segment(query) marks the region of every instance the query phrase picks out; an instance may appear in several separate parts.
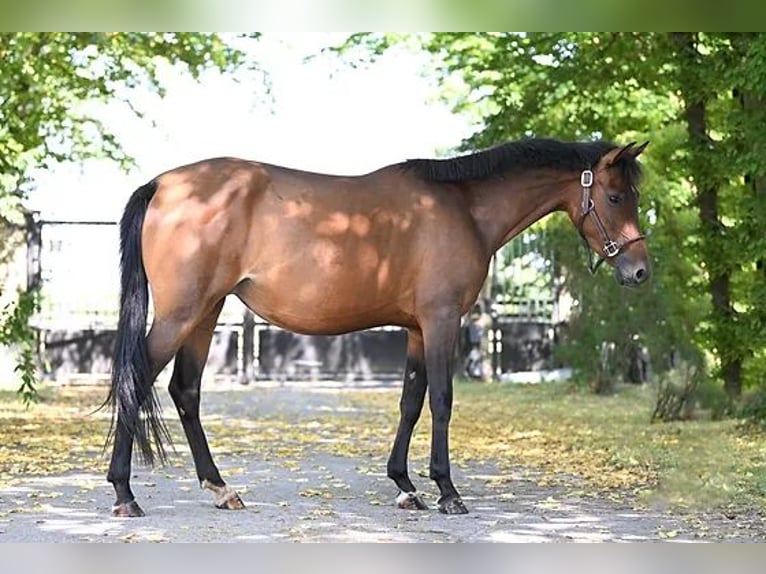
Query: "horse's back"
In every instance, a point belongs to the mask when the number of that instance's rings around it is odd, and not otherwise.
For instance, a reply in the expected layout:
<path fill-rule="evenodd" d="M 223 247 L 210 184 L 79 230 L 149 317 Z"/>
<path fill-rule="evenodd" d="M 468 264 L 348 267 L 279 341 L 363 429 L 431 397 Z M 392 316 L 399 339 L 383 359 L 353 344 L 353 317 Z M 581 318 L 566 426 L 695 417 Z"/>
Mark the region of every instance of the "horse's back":
<path fill-rule="evenodd" d="M 185 285 L 196 285 L 197 292 L 179 287 L 181 297 L 211 299 L 234 292 L 259 315 L 293 331 L 317 333 L 341 332 L 384 324 L 413 325 L 418 291 L 423 292 L 423 280 L 438 283 L 452 276 L 463 283 L 462 261 L 449 261 L 450 244 L 471 245 L 472 232 L 456 196 L 442 186 L 430 185 L 395 165 L 361 176 L 333 176 L 233 158 L 215 158 L 166 172 L 158 178 L 158 189 L 146 218 L 144 255 L 151 284 L 169 277 L 185 277 Z"/>

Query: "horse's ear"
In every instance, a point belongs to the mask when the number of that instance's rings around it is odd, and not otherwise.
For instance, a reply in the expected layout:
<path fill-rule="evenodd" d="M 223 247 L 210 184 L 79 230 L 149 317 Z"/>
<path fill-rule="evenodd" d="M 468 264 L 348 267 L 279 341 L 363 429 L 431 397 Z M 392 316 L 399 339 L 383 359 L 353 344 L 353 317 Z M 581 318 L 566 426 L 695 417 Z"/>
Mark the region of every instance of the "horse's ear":
<path fill-rule="evenodd" d="M 646 141 L 635 148 L 637 142 L 633 141 L 621 148 L 615 148 L 605 155 L 604 158 L 606 165 L 614 165 L 621 159 L 625 157 L 637 158 L 645 149 L 648 145 L 650 141 Z"/>
<path fill-rule="evenodd" d="M 630 143 L 616 152 L 613 156 L 609 158 L 609 164 L 612 165 L 616 164 L 621 158 L 629 155 L 633 155 L 632 152 L 633 146 L 636 145 L 636 142 L 630 142 Z"/>
<path fill-rule="evenodd" d="M 631 156 L 632 154 L 634 158 L 641 154 L 649 144 L 650 142 L 647 140 L 636 148 L 631 151 Z"/>
<path fill-rule="evenodd" d="M 603 157 L 602 160 L 606 166 L 610 166 L 615 164 L 623 157 L 627 154 L 632 154 L 631 150 L 636 143 L 635 141 L 628 144 L 621 148 L 615 148 L 606 153 Z"/>

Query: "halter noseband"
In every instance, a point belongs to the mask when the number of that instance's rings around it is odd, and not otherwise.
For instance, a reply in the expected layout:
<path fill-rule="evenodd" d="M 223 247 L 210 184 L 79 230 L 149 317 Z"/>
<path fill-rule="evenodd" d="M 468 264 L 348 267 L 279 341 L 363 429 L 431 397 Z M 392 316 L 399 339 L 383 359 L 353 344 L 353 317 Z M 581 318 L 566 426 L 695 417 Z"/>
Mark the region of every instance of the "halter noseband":
<path fill-rule="evenodd" d="M 596 210 L 594 201 L 591 196 L 591 188 L 595 180 L 593 170 L 587 169 L 582 171 L 580 179 L 580 183 L 582 188 L 581 209 L 580 219 L 577 228 L 585 244 L 588 255 L 588 268 L 591 274 L 595 274 L 600 265 L 607 259 L 610 259 L 616 256 L 626 248 L 633 243 L 645 239 L 645 235 L 641 235 L 620 243 L 611 240 Z M 593 221 L 602 239 L 604 256 L 599 256 L 594 265 L 593 256 L 593 250 L 588 242 L 583 230 L 585 220 L 588 215 L 593 216 Z"/>

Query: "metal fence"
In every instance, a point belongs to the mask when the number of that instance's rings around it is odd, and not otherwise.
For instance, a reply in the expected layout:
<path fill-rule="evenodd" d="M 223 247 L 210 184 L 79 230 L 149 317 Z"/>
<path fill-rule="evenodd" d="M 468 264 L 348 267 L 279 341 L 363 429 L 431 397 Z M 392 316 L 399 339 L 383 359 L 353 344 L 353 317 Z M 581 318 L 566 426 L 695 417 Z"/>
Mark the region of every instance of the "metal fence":
<path fill-rule="evenodd" d="M 108 373 L 117 320 L 119 293 L 119 234 L 117 222 L 108 221 L 44 221 L 33 215 L 28 218 L 28 284 L 39 287 L 42 295 L 40 312 L 33 321 L 40 332 L 42 362 L 51 377 L 57 378 L 84 373 Z M 249 312 L 236 297 L 229 297 L 222 311 L 211 348 L 207 371 L 244 380 L 259 378 L 331 377 L 339 379 L 399 376 L 403 368 L 407 337 L 399 328 L 382 328 L 332 337 L 298 335 L 281 330 Z M 515 240 L 498 253 L 491 268 L 490 289 L 485 291 L 485 308 L 493 320 L 487 335 L 494 372 L 544 369 L 550 362 L 553 319 L 555 312 L 552 258 L 546 255 L 543 235 L 530 233 Z"/>

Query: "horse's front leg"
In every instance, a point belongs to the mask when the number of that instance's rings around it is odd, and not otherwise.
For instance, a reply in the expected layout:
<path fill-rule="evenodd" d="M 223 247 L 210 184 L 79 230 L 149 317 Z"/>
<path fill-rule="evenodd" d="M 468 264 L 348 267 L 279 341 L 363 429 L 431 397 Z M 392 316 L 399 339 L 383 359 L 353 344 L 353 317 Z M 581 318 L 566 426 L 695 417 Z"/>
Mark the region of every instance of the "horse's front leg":
<path fill-rule="evenodd" d="M 435 313 L 423 327 L 426 368 L 429 390 L 429 404 L 432 416 L 432 436 L 430 466 L 430 478 L 436 482 L 440 492 L 440 497 L 437 503 L 439 511 L 446 514 L 464 514 L 468 512 L 451 480 L 449 454 L 449 428 L 453 398 L 452 378 L 453 374 L 453 353 L 459 331 L 460 317 L 458 311 L 440 310 Z"/>
<path fill-rule="evenodd" d="M 424 510 L 428 507 L 423 501 L 409 477 L 407 461 L 410 443 L 413 431 L 422 411 L 427 385 L 422 333 L 417 330 L 409 330 L 408 336 L 407 358 L 400 407 L 400 420 L 392 450 L 387 465 L 387 474 L 396 483 L 400 492 L 396 499 L 396 503 L 399 508 L 408 509 Z"/>

